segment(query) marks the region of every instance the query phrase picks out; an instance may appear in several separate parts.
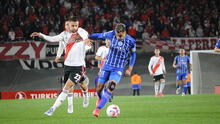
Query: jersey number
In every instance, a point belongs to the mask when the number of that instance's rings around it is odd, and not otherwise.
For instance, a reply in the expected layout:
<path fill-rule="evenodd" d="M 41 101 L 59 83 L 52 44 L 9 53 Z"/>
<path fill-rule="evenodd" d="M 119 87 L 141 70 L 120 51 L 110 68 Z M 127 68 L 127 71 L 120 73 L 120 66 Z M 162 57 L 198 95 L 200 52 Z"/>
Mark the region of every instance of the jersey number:
<path fill-rule="evenodd" d="M 76 73 L 74 78 L 76 82 L 79 82 L 80 78 L 81 80 L 81 75 L 80 75 L 77 73 Z"/>

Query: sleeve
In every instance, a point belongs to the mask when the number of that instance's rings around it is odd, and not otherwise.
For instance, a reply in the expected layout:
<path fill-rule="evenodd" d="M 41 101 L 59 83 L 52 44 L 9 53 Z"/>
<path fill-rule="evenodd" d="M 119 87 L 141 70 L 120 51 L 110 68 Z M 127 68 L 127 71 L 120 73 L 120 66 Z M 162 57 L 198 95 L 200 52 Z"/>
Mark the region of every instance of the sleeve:
<path fill-rule="evenodd" d="M 174 59 L 173 65 L 174 63 L 175 65 L 179 62 L 177 62 L 177 55 Z"/>
<path fill-rule="evenodd" d="M 190 63 L 190 58 L 191 57 L 187 56 L 187 63 Z"/>
<path fill-rule="evenodd" d="M 153 63 L 153 59 L 152 56 L 148 65 L 148 67 L 149 73 L 153 73 L 152 70 Z"/>
<path fill-rule="evenodd" d="M 110 39 L 115 35 L 115 31 L 113 29 L 112 31 L 101 33 L 94 33 L 89 36 L 90 39 Z"/>
<path fill-rule="evenodd" d="M 133 45 L 131 49 L 131 55 L 129 64 L 130 66 L 134 66 L 136 59 L 136 42 L 137 41 L 133 40 Z"/>
<path fill-rule="evenodd" d="M 88 35 L 89 35 L 87 31 L 81 28 L 78 29 L 78 33 L 82 38 L 83 40 L 88 39 Z"/>
<path fill-rule="evenodd" d="M 60 40 L 59 45 L 57 52 L 57 57 L 61 57 L 63 53 L 64 47 L 61 41 Z"/>
<path fill-rule="evenodd" d="M 40 37 L 41 37 L 46 40 L 50 42 L 56 42 L 63 41 L 63 38 L 64 32 L 63 32 L 58 35 L 54 36 L 50 36 L 40 33 Z"/>

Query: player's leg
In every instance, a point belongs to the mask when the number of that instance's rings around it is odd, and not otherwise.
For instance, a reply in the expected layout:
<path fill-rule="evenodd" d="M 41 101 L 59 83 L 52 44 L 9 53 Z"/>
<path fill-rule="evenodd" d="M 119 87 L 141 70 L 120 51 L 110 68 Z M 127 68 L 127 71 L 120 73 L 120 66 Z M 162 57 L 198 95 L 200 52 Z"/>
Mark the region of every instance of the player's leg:
<path fill-rule="evenodd" d="M 159 95 L 159 87 L 160 81 L 158 77 L 159 76 L 154 76 L 153 78 L 154 84 L 155 82 L 154 87 L 155 93 L 155 97 L 158 97 Z"/>
<path fill-rule="evenodd" d="M 140 93 L 140 89 L 137 89 L 137 94 L 139 97 Z"/>
<path fill-rule="evenodd" d="M 72 89 L 71 87 L 67 96 L 68 106 L 67 107 L 67 111 L 69 114 L 73 113 L 73 86 Z"/>
<path fill-rule="evenodd" d="M 187 74 L 183 74 L 182 77 L 183 88 L 182 91 L 182 96 L 185 96 L 185 94 L 187 90 Z"/>
<path fill-rule="evenodd" d="M 66 98 L 68 94 L 70 89 L 74 86 L 74 83 L 69 79 L 68 79 L 63 89 L 63 90 L 58 97 L 55 102 L 53 106 L 46 112 L 45 113 L 46 115 L 51 116 L 55 110 L 59 107 Z"/>
<path fill-rule="evenodd" d="M 93 115 L 97 117 L 99 116 L 99 112 L 101 108 L 102 109 L 104 107 L 111 97 L 114 90 L 115 90 L 116 86 L 119 82 L 122 76 L 122 70 L 115 70 L 117 71 L 112 71 L 110 74 L 109 78 L 108 85 L 103 91 L 101 98 L 101 100 L 99 104 L 93 112 Z M 119 73 L 117 72 L 121 71 L 121 73 Z"/>
<path fill-rule="evenodd" d="M 181 80 L 181 75 L 179 74 L 177 74 L 176 79 L 176 94 L 180 94 L 181 86 L 180 88 Z"/>
<path fill-rule="evenodd" d="M 109 71 L 102 69 L 99 74 L 98 83 L 97 90 L 96 88 L 98 98 L 96 104 L 97 105 L 98 105 L 100 101 L 102 96 L 102 92 L 104 88 L 106 83 L 107 83 L 108 79 L 109 79 L 110 71 Z"/>
<path fill-rule="evenodd" d="M 81 89 L 82 89 L 84 101 L 83 99 L 83 107 L 86 108 L 89 106 L 89 101 L 88 88 L 89 80 L 87 76 L 84 76 L 80 82 L 78 83 Z"/>
<path fill-rule="evenodd" d="M 69 89 L 69 92 L 67 96 L 67 104 L 68 102 L 67 107 L 67 112 L 69 113 L 73 113 L 73 87 Z M 65 66 L 64 69 L 64 83 L 66 83 L 69 78 L 71 71 L 71 67 L 67 66 Z"/>
<path fill-rule="evenodd" d="M 191 82 L 187 82 L 187 88 L 188 94 L 191 94 Z"/>
<path fill-rule="evenodd" d="M 164 96 L 163 89 L 164 91 L 165 83 L 165 79 L 163 75 L 160 75 L 160 83 L 159 96 Z"/>

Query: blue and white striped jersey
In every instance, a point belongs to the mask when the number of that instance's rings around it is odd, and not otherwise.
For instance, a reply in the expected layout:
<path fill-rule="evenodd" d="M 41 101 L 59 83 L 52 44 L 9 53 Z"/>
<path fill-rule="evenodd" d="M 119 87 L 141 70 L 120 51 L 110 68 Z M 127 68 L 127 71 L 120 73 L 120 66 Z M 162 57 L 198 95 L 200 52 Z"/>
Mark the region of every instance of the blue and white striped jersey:
<path fill-rule="evenodd" d="M 124 68 L 128 60 L 129 54 L 132 52 L 136 52 L 136 43 L 135 39 L 133 39 L 130 35 L 126 34 L 125 38 L 123 40 L 119 40 L 116 38 L 116 34 L 115 30 L 113 30 L 108 32 L 102 33 L 95 33 L 90 35 L 89 38 L 96 39 L 109 39 L 110 41 L 110 45 L 109 52 L 106 58 L 104 65 L 110 66 L 116 68 Z"/>
<path fill-rule="evenodd" d="M 188 74 L 188 65 L 190 62 L 190 58 L 187 56 L 176 56 L 174 60 L 174 62 L 177 66 L 176 70 L 176 74 L 181 74 L 185 73 Z"/>

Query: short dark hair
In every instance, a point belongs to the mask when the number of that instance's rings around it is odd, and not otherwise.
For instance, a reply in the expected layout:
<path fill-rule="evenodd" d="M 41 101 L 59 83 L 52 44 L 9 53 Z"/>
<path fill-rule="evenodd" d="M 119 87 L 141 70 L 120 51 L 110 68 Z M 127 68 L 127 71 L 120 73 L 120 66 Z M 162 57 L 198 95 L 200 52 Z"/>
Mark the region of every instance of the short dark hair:
<path fill-rule="evenodd" d="M 67 21 L 71 21 L 75 22 L 79 20 L 77 16 L 72 16 L 68 18 Z"/>
<path fill-rule="evenodd" d="M 120 32 L 125 32 L 126 30 L 126 26 L 122 23 L 118 23 L 115 28 L 115 29 L 117 33 Z"/>

